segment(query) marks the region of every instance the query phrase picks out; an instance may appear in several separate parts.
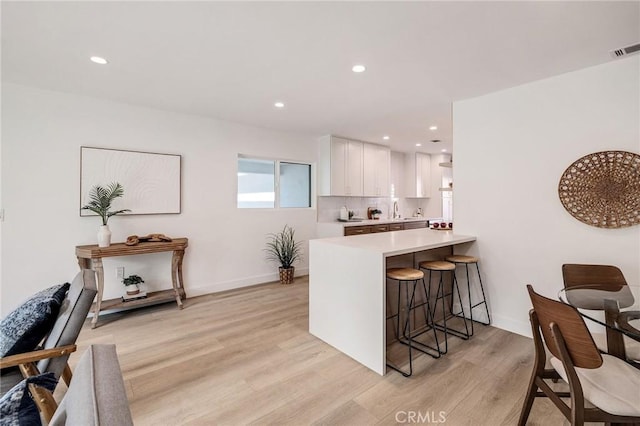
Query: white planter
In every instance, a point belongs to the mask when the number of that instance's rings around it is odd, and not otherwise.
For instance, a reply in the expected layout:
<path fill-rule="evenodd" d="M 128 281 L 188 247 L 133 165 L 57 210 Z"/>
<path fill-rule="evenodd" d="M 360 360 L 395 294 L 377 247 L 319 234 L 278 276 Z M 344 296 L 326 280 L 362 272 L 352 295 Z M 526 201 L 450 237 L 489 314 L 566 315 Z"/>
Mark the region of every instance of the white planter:
<path fill-rule="evenodd" d="M 112 234 L 108 226 L 109 225 L 103 225 L 101 226 L 100 226 L 97 234 L 98 246 L 101 247 L 109 247 L 111 242 L 111 236 Z"/>
<path fill-rule="evenodd" d="M 139 288 L 137 284 L 126 285 L 126 294 L 129 295 L 129 296 L 138 294 L 140 292 Z"/>

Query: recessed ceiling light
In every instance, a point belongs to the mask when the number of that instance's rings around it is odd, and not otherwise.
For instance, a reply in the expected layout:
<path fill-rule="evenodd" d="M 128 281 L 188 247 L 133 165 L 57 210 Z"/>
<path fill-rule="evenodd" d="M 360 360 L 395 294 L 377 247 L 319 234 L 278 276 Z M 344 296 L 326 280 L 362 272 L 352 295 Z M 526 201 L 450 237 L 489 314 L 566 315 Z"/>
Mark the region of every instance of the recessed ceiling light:
<path fill-rule="evenodd" d="M 89 58 L 94 63 L 103 65 L 108 63 L 108 61 L 104 58 L 96 56 L 93 56 Z"/>
<path fill-rule="evenodd" d="M 361 73 L 365 71 L 366 69 L 367 68 L 363 65 L 357 64 L 359 65 L 355 65 L 352 67 L 352 71 L 356 73 Z"/>
<path fill-rule="evenodd" d="M 384 140 L 388 140 L 391 138 L 387 135 L 386 135 L 384 136 L 383 137 Z"/>
<path fill-rule="evenodd" d="M 435 125 L 433 125 L 429 127 L 429 131 L 430 130 L 434 131 L 438 129 L 439 128 Z"/>
<path fill-rule="evenodd" d="M 420 143 L 416 143 L 416 147 L 420 147 L 423 145 Z"/>
<path fill-rule="evenodd" d="M 447 149 L 442 149 L 441 152 L 447 152 Z"/>
<path fill-rule="evenodd" d="M 274 105 L 276 108 L 284 108 L 284 106 L 285 106 L 283 102 L 275 102 Z"/>

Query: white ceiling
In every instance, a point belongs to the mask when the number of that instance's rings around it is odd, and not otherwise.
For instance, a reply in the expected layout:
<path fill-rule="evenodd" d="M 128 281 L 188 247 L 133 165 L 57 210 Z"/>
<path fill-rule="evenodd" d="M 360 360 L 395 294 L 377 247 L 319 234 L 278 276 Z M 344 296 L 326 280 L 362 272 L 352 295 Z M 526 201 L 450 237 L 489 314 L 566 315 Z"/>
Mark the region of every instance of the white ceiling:
<path fill-rule="evenodd" d="M 2 80 L 197 115 L 214 117 L 257 126 L 318 136 L 332 134 L 391 145 L 394 150 L 433 152 L 452 148 L 451 102 L 468 98 L 609 61 L 609 50 L 640 42 L 640 2 L 254 2 L 2 2 Z M 87 59 L 93 55 L 107 57 L 109 65 L 97 66 Z M 367 72 L 355 75 L 350 68 L 357 63 L 366 64 Z M 272 106 L 276 100 L 287 105 L 281 111 Z M 438 131 L 428 131 L 429 125 L 438 125 Z M 381 139 L 386 133 L 392 137 L 387 143 Z M 430 143 L 431 138 L 444 140 L 438 144 Z"/>

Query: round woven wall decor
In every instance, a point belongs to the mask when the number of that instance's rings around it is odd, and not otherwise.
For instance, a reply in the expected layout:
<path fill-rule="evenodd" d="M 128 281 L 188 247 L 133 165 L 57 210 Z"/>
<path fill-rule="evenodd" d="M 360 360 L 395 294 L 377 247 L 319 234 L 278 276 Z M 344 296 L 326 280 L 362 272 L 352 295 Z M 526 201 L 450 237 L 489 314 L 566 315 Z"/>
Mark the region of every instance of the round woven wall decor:
<path fill-rule="evenodd" d="M 620 228 L 640 224 L 640 155 L 624 151 L 605 151 L 589 154 L 577 160 L 567 168 L 560 179 L 558 191 L 561 202 L 567 211 L 578 220 L 592 226 L 604 228 Z"/>

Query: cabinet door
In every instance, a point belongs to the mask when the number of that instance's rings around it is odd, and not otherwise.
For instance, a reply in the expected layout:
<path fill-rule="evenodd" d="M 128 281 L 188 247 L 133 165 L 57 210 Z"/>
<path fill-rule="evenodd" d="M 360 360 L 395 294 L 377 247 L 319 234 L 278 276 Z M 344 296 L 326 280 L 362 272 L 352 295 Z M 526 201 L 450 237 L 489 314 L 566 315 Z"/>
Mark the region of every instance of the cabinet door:
<path fill-rule="evenodd" d="M 390 157 L 390 149 L 386 147 L 378 145 L 365 143 L 363 150 L 363 196 L 389 196 L 390 190 L 389 191 Z"/>
<path fill-rule="evenodd" d="M 387 225 L 372 225 L 370 231 L 371 233 L 388 232 L 389 230 L 389 226 Z"/>
<path fill-rule="evenodd" d="M 377 149 L 375 145 L 371 144 L 363 144 L 363 196 L 373 196 L 377 195 L 376 190 L 377 185 L 376 181 Z"/>
<path fill-rule="evenodd" d="M 348 141 L 347 148 L 346 178 L 345 181 L 345 195 L 354 196 L 363 196 L 363 143 L 355 141 Z"/>
<path fill-rule="evenodd" d="M 404 223 L 404 228 L 405 230 L 414 229 L 426 228 L 427 226 L 427 221 L 411 221 Z"/>
<path fill-rule="evenodd" d="M 345 227 L 344 230 L 344 234 L 345 236 L 358 235 L 367 234 L 371 232 L 371 228 L 368 226 L 357 226 L 353 227 Z"/>
<path fill-rule="evenodd" d="M 426 154 L 417 153 L 415 154 L 416 168 L 416 197 L 423 198 L 427 198 L 431 196 L 431 171 L 430 156 Z"/>
<path fill-rule="evenodd" d="M 377 151 L 377 178 L 378 196 L 390 196 L 390 164 L 391 160 L 390 155 L 390 149 L 386 147 L 380 147 Z"/>
<path fill-rule="evenodd" d="M 330 194 L 334 196 L 341 196 L 348 195 L 346 192 L 348 147 L 349 141 L 339 138 L 331 137 L 331 145 L 330 162 L 331 190 Z"/>

